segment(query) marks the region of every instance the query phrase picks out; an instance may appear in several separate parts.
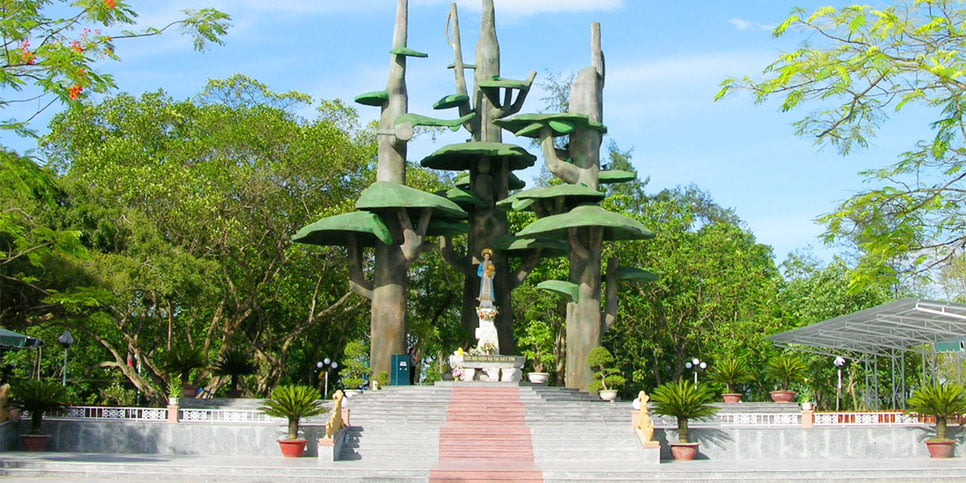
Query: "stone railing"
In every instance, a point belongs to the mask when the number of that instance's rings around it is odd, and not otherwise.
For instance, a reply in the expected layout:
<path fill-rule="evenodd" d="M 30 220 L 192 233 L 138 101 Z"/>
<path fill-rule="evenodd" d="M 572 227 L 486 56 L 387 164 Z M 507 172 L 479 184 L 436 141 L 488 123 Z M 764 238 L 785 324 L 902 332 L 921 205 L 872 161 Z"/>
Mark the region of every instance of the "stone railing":
<path fill-rule="evenodd" d="M 71 406 L 67 410 L 60 414 L 48 415 L 46 419 L 79 420 L 104 420 L 127 421 L 167 421 L 168 410 L 164 408 L 119 407 L 77 406 Z"/>
<path fill-rule="evenodd" d="M 906 414 L 900 411 L 871 411 L 869 412 L 816 412 L 814 415 L 814 422 L 815 426 L 869 425 L 902 425 L 921 424 L 925 421 L 920 416 L 912 414 Z"/>
<path fill-rule="evenodd" d="M 173 421 L 169 420 L 169 408 L 71 406 L 62 413 L 48 415 L 44 419 L 80 421 L 124 421 L 202 423 L 285 424 L 287 419 L 268 416 L 261 411 L 254 409 L 178 408 L 178 419 Z M 301 423 L 307 425 L 324 425 L 327 418 L 325 414 L 307 418 L 302 418 Z M 25 413 L 24 418 L 29 417 L 29 413 Z"/>

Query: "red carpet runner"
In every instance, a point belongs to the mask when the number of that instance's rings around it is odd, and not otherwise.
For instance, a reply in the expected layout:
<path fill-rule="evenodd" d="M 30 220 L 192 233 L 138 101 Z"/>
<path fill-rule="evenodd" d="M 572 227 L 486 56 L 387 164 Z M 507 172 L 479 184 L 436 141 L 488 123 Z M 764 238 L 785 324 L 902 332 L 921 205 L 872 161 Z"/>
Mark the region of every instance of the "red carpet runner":
<path fill-rule="evenodd" d="M 543 482 L 542 472 L 535 466 L 530 429 L 526 426 L 524 406 L 520 399 L 518 387 L 455 387 L 447 412 L 447 422 L 440 430 L 439 462 L 430 473 L 430 482 L 521 481 Z"/>

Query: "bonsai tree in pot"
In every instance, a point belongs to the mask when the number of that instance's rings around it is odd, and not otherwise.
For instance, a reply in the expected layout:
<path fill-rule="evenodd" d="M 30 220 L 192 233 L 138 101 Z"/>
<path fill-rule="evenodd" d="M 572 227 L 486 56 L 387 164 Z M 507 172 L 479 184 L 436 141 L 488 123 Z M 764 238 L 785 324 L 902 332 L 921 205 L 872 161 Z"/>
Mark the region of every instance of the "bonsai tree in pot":
<path fill-rule="evenodd" d="M 237 347 L 232 347 L 223 353 L 214 366 L 214 370 L 216 374 L 230 377 L 230 389 L 228 395 L 230 397 L 241 397 L 241 392 L 238 387 L 241 376 L 253 374 L 258 368 L 252 363 L 248 353 Z"/>
<path fill-rule="evenodd" d="M 67 393 L 66 388 L 56 381 L 26 380 L 14 387 L 13 392 L 12 406 L 24 412 L 30 412 L 30 433 L 22 435 L 22 440 L 29 451 L 40 451 L 45 449 L 51 437 L 49 434 L 41 434 L 41 426 L 43 418 L 46 412 L 59 411 L 66 407 Z"/>
<path fill-rule="evenodd" d="M 615 361 L 613 356 L 604 346 L 599 346 L 591 350 L 586 359 L 586 363 L 594 373 L 594 380 L 588 388 L 592 391 L 598 391 L 601 399 L 612 401 L 616 399 L 617 389 L 622 388 L 626 381 L 617 368 L 611 366 Z"/>
<path fill-rule="evenodd" d="M 654 404 L 654 412 L 661 415 L 672 416 L 676 418 L 679 443 L 671 443 L 672 453 L 676 460 L 693 460 L 698 451 L 699 443 L 690 441 L 688 427 L 689 419 L 709 417 L 717 413 L 718 409 L 712 406 L 713 394 L 707 386 L 697 386 L 692 381 L 680 380 L 675 382 L 665 383 L 654 390 L 651 399 Z"/>
<path fill-rule="evenodd" d="M 358 394 L 360 389 L 366 382 L 372 371 L 367 367 L 366 360 L 368 355 L 368 351 L 365 344 L 359 340 L 349 342 L 345 347 L 344 352 L 345 359 L 342 364 L 341 376 L 341 380 L 345 389 L 346 395 Z"/>
<path fill-rule="evenodd" d="M 741 401 L 742 394 L 735 392 L 735 386 L 753 381 L 753 377 L 749 368 L 743 359 L 733 357 L 724 360 L 712 367 L 709 376 L 712 381 L 726 386 L 722 397 L 725 403 L 736 403 Z"/>
<path fill-rule="evenodd" d="M 789 390 L 792 383 L 798 381 L 804 376 L 806 369 L 805 365 L 799 358 L 789 355 L 780 355 L 770 359 L 767 364 L 765 370 L 765 376 L 775 382 L 778 389 L 770 393 L 773 401 L 781 403 L 786 403 L 794 401 L 796 393 Z"/>
<path fill-rule="evenodd" d="M 937 458 L 951 457 L 956 441 L 947 437 L 947 427 L 948 419 L 966 413 L 966 389 L 963 385 L 949 382 L 945 384 L 925 384 L 915 390 L 913 394 L 907 401 L 907 413 L 914 413 L 934 416 L 936 423 L 936 437 L 925 441 L 931 457 Z"/>
<path fill-rule="evenodd" d="M 258 408 L 271 417 L 283 417 L 287 419 L 287 439 L 278 441 L 284 457 L 299 457 L 303 454 L 307 440 L 299 438 L 300 418 L 321 414 L 327 410 L 322 405 L 320 393 L 313 387 L 302 385 L 279 385 L 274 388 L 269 397 L 265 402 L 265 406 Z"/>

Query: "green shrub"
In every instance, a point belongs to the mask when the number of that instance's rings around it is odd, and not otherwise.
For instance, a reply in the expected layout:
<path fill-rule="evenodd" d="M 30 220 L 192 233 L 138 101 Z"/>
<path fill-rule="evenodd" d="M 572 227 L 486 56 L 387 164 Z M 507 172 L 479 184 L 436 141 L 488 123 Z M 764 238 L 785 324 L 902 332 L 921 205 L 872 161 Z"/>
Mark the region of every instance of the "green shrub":
<path fill-rule="evenodd" d="M 364 342 L 357 340 L 348 343 L 345 347 L 344 352 L 345 359 L 343 360 L 341 372 L 340 372 L 343 385 L 346 389 L 356 389 L 366 383 L 366 378 L 370 375 L 371 371 L 367 366 L 366 362 L 368 358 L 368 350 Z"/>

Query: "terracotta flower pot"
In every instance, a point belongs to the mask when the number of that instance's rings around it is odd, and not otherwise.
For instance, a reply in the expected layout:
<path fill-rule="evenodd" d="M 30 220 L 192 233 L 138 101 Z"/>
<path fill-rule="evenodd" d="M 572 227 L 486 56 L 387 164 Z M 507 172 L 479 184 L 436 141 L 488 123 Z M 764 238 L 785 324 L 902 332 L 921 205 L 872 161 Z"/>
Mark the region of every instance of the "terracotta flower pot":
<path fill-rule="evenodd" d="M 682 461 L 695 459 L 699 448 L 699 443 L 670 443 L 672 454 L 675 460 L 682 460 Z"/>
<path fill-rule="evenodd" d="M 743 395 L 739 393 L 723 393 L 722 396 L 724 403 L 739 403 L 741 400 Z"/>
<path fill-rule="evenodd" d="M 302 457 L 304 453 L 307 440 L 299 439 L 294 440 L 278 440 L 283 457 L 293 458 Z"/>
<path fill-rule="evenodd" d="M 927 440 L 926 443 L 931 458 L 947 458 L 951 457 L 955 446 L 955 440 Z"/>
<path fill-rule="evenodd" d="M 771 391 L 770 394 L 774 402 L 781 403 L 789 403 L 794 401 L 797 393 L 793 391 Z"/>
<path fill-rule="evenodd" d="M 21 437 L 24 444 L 28 451 L 44 451 L 52 437 L 51 435 L 39 434 L 23 434 Z"/>

